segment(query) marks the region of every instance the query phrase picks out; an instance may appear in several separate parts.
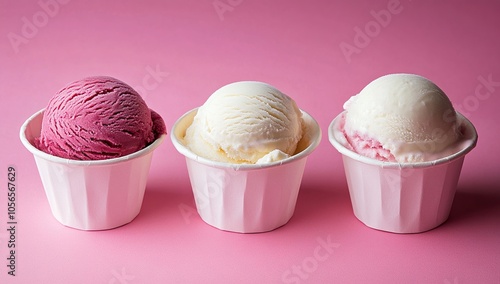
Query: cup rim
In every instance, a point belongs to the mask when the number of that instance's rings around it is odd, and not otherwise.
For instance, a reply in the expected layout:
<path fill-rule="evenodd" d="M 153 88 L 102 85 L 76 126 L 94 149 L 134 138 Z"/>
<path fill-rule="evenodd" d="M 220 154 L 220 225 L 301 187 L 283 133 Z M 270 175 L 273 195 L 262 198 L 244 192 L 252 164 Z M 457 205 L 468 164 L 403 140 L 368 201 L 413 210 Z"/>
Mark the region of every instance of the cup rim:
<path fill-rule="evenodd" d="M 477 132 L 473 124 L 464 116 L 458 112 L 457 113 L 458 120 L 462 122 L 470 136 L 468 140 L 468 144 L 458 151 L 450 155 L 437 159 L 428 161 L 412 163 L 405 163 L 381 161 L 361 155 L 345 147 L 341 142 L 337 140 L 335 133 L 337 133 L 338 124 L 341 118 L 347 111 L 343 111 L 333 119 L 328 128 L 328 135 L 330 143 L 343 155 L 366 164 L 374 165 L 385 168 L 423 168 L 447 163 L 464 156 L 472 150 L 476 146 L 478 137 Z"/>
<path fill-rule="evenodd" d="M 322 132 L 317 121 L 309 114 L 301 109 L 299 110 L 302 112 L 304 121 L 308 128 L 313 130 L 309 138 L 310 142 L 308 146 L 300 152 L 281 160 L 269 163 L 261 164 L 239 164 L 214 161 L 197 155 L 184 145 L 180 137 L 178 137 L 178 129 L 181 123 L 186 119 L 193 119 L 199 107 L 196 108 L 192 109 L 182 115 L 174 124 L 171 130 L 171 139 L 174 146 L 178 152 L 185 156 L 185 157 L 205 165 L 218 168 L 227 168 L 240 171 L 241 170 L 256 170 L 266 168 L 274 167 L 293 162 L 306 157 L 312 153 L 320 143 L 322 135 Z"/>
<path fill-rule="evenodd" d="M 49 154 L 40 150 L 31 143 L 26 136 L 26 132 L 29 126 L 34 120 L 40 116 L 42 116 L 45 109 L 41 109 L 29 117 L 22 125 L 20 129 L 20 139 L 25 148 L 29 151 L 35 156 L 56 163 L 77 166 L 88 166 L 107 165 L 114 164 L 138 158 L 147 154 L 151 152 L 157 148 L 163 141 L 166 138 L 167 134 L 160 135 L 157 139 L 147 146 L 142 149 L 130 154 L 123 156 L 114 158 L 98 160 L 77 160 L 65 158 L 60 157 Z"/>

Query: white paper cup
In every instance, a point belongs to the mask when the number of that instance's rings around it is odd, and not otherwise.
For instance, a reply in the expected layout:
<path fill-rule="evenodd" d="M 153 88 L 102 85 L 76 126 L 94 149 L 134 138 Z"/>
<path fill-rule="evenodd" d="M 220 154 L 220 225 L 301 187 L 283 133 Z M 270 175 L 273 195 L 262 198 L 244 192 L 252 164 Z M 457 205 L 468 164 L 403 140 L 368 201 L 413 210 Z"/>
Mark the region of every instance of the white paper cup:
<path fill-rule="evenodd" d="M 161 136 L 149 146 L 139 151 L 122 157 L 104 160 L 84 161 L 67 159 L 54 156 L 41 151 L 34 146 L 34 141 L 40 134 L 43 115 L 43 109 L 30 117 L 22 126 L 20 130 L 20 138 L 23 144 L 33 155 L 54 217 L 65 226 L 83 230 L 102 230 L 115 228 L 131 222 L 139 213 L 141 208 L 153 151 L 162 143 L 166 135 Z"/>
<path fill-rule="evenodd" d="M 446 221 L 449 215 L 465 155 L 475 147 L 477 140 L 477 133 L 471 122 L 458 113 L 458 117 L 464 127 L 465 138 L 462 149 L 449 156 L 434 161 L 415 163 L 406 163 L 384 162 L 369 158 L 356 153 L 345 147 L 342 141 L 339 125 L 342 113 L 333 120 L 328 129 L 329 139 L 333 146 L 342 154 L 344 167 L 354 214 L 362 222 L 369 227 L 380 230 L 396 233 L 420 233 L 434 228 Z"/>
<path fill-rule="evenodd" d="M 257 233 L 273 230 L 287 223 L 293 215 L 307 157 L 318 146 L 321 139 L 321 131 L 318 124 L 309 114 L 302 112 L 306 128 L 304 136 L 299 143 L 297 154 L 283 160 L 267 164 L 232 164 L 212 161 L 196 155 L 187 148 L 183 141 L 186 130 L 191 124 L 198 109 L 194 109 L 180 117 L 173 126 L 171 138 L 174 145 L 178 151 L 186 157 L 186 162 L 192 188 L 198 213 L 205 222 L 221 230 L 243 233 Z"/>

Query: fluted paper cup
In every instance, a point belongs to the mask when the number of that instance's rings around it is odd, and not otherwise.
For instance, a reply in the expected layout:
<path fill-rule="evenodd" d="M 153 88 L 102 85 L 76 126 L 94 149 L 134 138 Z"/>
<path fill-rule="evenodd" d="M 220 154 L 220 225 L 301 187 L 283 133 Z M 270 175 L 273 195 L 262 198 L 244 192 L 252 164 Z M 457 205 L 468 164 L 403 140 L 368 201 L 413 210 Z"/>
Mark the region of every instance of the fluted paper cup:
<path fill-rule="evenodd" d="M 190 126 L 197 111 L 194 109 L 185 114 L 174 124 L 171 137 L 173 143 L 177 150 L 186 157 L 186 162 L 192 188 L 198 213 L 203 220 L 210 225 L 222 230 L 243 233 L 259 233 L 273 230 L 287 223 L 293 215 L 306 162 L 307 156 L 313 152 L 321 140 L 321 131 L 318 124 L 309 114 L 302 112 L 305 124 L 305 134 L 300 142 L 296 154 L 286 159 L 268 164 L 232 164 L 212 161 L 196 155 L 186 147 L 183 140 L 186 130 Z"/>
<path fill-rule="evenodd" d="M 102 230 L 115 228 L 131 222 L 139 213 L 141 208 L 153 152 L 162 142 L 166 135 L 161 136 L 146 148 L 131 154 L 122 157 L 104 160 L 86 161 L 73 160 L 57 157 L 41 151 L 34 146 L 34 140 L 40 135 L 43 109 L 29 118 L 22 126 L 20 132 L 20 138 L 24 146 L 33 154 L 53 216 L 61 223 L 66 226 L 82 230 Z"/>
<path fill-rule="evenodd" d="M 362 222 L 369 227 L 380 230 L 396 233 L 418 233 L 430 230 L 445 222 L 449 216 L 456 189 L 465 155 L 475 147 L 477 140 L 477 134 L 473 125 L 462 114 L 457 115 L 463 126 L 465 136 L 460 150 L 452 155 L 434 161 L 414 163 L 404 163 L 384 162 L 369 158 L 356 153 L 345 147 L 339 125 L 343 114 L 339 114 L 332 122 L 329 127 L 329 139 L 333 146 L 342 154 L 344 167 L 354 214 Z"/>

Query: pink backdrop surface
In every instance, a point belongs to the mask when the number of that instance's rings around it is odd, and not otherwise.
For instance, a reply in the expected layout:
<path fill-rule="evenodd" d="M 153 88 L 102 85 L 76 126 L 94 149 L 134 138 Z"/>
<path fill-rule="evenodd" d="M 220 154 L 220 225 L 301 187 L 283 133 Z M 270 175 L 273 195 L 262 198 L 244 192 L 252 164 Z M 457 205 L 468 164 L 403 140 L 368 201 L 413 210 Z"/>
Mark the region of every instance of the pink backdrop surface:
<path fill-rule="evenodd" d="M 2 115 L 0 135 L 0 283 L 391 283 L 500 283 L 500 213 L 498 125 L 500 118 L 500 3 L 496 1 L 418 1 L 405 0 L 357 1 L 252 1 L 248 0 L 104 1 L 61 0 L 19 1 L 0 1 L 0 90 Z M 299 106 L 317 119 L 323 132 L 321 144 L 308 160 L 294 215 L 287 225 L 270 232 L 259 234 L 240 234 L 221 231 L 204 223 L 196 213 L 183 155 L 176 152 L 169 137 L 155 152 L 141 213 L 128 225 L 113 230 L 86 232 L 64 227 L 53 218 L 32 156 L 22 145 L 18 135 L 21 124 L 31 115 L 45 106 L 50 97 L 67 83 L 91 75 L 112 75 L 137 88 L 151 107 L 162 115 L 169 129 L 183 113 L 202 104 L 214 90 L 233 81 L 258 80 L 272 84 L 295 99 Z M 396 72 L 416 73 L 431 79 L 447 93 L 457 109 L 473 122 L 479 134 L 478 146 L 467 156 L 448 221 L 436 229 L 420 234 L 400 235 L 369 229 L 353 216 L 340 154 L 330 144 L 327 137 L 327 126 L 342 109 L 343 103 L 372 80 L 382 75 Z M 9 240 L 7 198 L 7 166 L 14 166 L 17 173 L 16 277 L 8 275 Z"/>

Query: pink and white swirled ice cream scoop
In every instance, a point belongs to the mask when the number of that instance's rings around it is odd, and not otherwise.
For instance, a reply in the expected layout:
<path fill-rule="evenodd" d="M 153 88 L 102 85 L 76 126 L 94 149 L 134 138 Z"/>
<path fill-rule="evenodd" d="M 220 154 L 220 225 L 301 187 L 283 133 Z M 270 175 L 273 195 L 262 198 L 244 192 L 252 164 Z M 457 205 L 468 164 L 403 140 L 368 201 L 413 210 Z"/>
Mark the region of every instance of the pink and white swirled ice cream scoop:
<path fill-rule="evenodd" d="M 382 161 L 405 163 L 423 162 L 438 159 L 457 152 L 460 147 L 461 128 L 458 122 L 456 113 L 450 101 L 443 91 L 431 81 L 421 76 L 410 74 L 389 74 L 376 79 L 363 88 L 359 94 L 350 98 L 344 105 L 345 112 L 341 126 L 346 145 L 352 150 L 362 155 Z"/>

